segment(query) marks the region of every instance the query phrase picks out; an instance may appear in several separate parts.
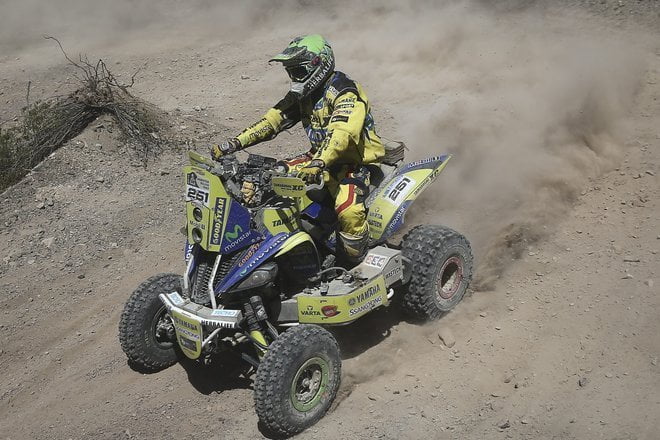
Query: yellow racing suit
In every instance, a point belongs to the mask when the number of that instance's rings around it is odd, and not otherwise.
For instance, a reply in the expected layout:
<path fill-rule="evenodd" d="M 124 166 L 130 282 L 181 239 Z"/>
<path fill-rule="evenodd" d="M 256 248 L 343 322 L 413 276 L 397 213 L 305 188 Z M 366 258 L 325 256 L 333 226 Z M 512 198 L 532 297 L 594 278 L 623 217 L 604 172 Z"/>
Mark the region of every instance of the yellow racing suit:
<path fill-rule="evenodd" d="M 340 72 L 334 72 L 324 85 L 307 97 L 301 100 L 291 91 L 257 122 L 239 134 L 237 138 L 243 148 L 274 138 L 279 133 L 301 122 L 311 142 L 311 148 L 308 152 L 287 161 L 290 169 L 301 169 L 313 159 L 322 159 L 330 176 L 327 186 L 335 201 L 335 208 L 339 222 L 339 232 L 344 234 L 344 238 L 366 240 L 368 233 L 364 200 L 368 194 L 369 172 L 363 165 L 379 163 L 384 154 L 382 142 L 376 133 L 367 97 L 359 84 Z M 346 251 L 351 254 L 351 249 L 345 244 Z"/>

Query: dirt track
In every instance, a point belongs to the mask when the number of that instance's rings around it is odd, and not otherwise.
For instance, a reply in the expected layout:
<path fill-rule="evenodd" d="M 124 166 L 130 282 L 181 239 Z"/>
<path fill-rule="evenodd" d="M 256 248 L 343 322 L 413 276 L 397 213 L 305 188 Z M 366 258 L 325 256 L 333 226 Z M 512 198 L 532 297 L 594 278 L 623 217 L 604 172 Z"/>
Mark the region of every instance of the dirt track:
<path fill-rule="evenodd" d="M 256 11 L 238 15 L 241 24 L 222 16 L 219 25 L 180 6 L 182 17 L 195 17 L 195 32 L 178 22 L 173 36 L 164 31 L 177 14 L 164 12 L 147 21 L 135 16 L 130 33 L 111 45 L 112 28 L 102 27 L 87 44 L 70 43 L 72 53 L 83 50 L 106 59 L 125 76 L 143 66 L 135 93 L 172 113 L 173 129 L 195 140 L 199 151 L 248 125 L 287 90 L 283 71 L 264 62 L 295 34 L 314 30 L 307 19 L 320 16 L 317 27 L 334 42 L 340 66 L 363 83 L 372 99 L 381 133 L 406 140 L 414 157 L 436 151 L 439 137 L 455 157 L 408 222 L 440 221 L 466 233 L 475 243 L 489 289 L 474 293 L 439 322 L 422 327 L 409 324 L 393 309 L 373 314 L 338 332 L 344 357 L 344 379 L 339 403 L 320 423 L 299 438 L 471 439 L 494 438 L 656 439 L 660 410 L 659 267 L 660 235 L 660 35 L 654 2 L 639 2 L 640 22 L 631 11 L 637 2 L 617 8 L 615 2 L 595 3 L 583 12 L 510 8 L 495 12 L 464 7 L 362 6 L 372 13 L 367 25 L 400 26 L 402 46 L 381 30 L 387 48 L 369 46 L 350 8 L 307 6 L 283 22 L 283 11 L 295 4 L 283 1 L 266 19 Z M 117 341 L 117 323 L 124 302 L 137 283 L 158 272 L 182 272 L 182 150 L 168 153 L 144 170 L 118 140 L 111 120 L 102 119 L 56 153 L 0 199 L 0 438 L 164 438 L 168 437 L 261 438 L 253 408 L 251 382 L 223 369 L 203 370 L 178 365 L 155 375 L 141 375 L 129 369 Z M 1 120 L 9 119 L 23 105 L 26 80 L 33 80 L 33 93 L 62 93 L 74 87 L 71 70 L 51 45 L 28 38 L 1 57 Z M 300 129 L 254 151 L 277 156 L 304 149 L 306 142 Z M 409 52 L 418 22 L 430 26 L 436 19 L 446 27 L 423 31 L 444 36 Z M 60 31 L 74 43 L 83 37 L 65 25 L 49 30 L 46 25 L 35 33 Z M 579 41 L 594 42 L 582 53 L 565 49 Z M 450 330 L 456 344 L 449 349 L 437 336 Z M 591 84 L 600 99 L 577 99 Z M 574 143 L 583 134 L 590 148 L 580 150 Z M 346 36 L 339 34 L 344 19 L 352 25 Z M 597 131 L 574 130 L 574 120 Z M 537 146 L 531 137 L 548 134 Z M 547 47 L 547 57 L 537 57 L 541 47 Z M 398 59 L 383 63 L 389 53 Z M 254 32 L 240 28 L 253 23 Z"/>

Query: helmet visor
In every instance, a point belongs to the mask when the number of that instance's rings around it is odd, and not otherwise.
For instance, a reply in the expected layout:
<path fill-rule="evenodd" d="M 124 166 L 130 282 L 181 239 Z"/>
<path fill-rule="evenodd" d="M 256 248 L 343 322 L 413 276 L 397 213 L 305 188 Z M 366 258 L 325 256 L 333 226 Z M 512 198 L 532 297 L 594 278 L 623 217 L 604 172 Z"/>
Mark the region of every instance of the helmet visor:
<path fill-rule="evenodd" d="M 299 65 L 287 66 L 285 68 L 291 80 L 298 82 L 303 82 L 306 78 L 308 76 L 308 72 L 307 67 L 303 64 L 297 64 Z"/>

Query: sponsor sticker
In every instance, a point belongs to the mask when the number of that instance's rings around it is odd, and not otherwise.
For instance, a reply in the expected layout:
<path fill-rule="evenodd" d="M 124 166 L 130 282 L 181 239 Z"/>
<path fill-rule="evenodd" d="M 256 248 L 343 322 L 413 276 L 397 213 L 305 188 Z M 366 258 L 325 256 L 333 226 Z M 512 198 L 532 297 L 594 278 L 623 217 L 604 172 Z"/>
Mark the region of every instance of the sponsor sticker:
<path fill-rule="evenodd" d="M 223 317 L 234 317 L 238 316 L 239 312 L 238 310 L 215 309 L 214 309 L 211 313 L 212 316 Z"/>
<path fill-rule="evenodd" d="M 183 304 L 184 302 L 183 298 L 180 296 L 178 292 L 175 291 L 166 295 L 172 301 L 174 305 L 179 306 Z"/>
<path fill-rule="evenodd" d="M 403 175 L 405 176 L 400 176 L 391 184 L 387 187 L 385 194 L 385 199 L 390 203 L 395 206 L 399 206 L 403 202 L 414 187 L 416 182 L 411 177 Z"/>
<path fill-rule="evenodd" d="M 349 309 L 349 316 L 353 316 L 358 315 L 371 310 L 376 307 L 383 303 L 383 296 L 379 296 L 356 308 Z"/>
<path fill-rule="evenodd" d="M 365 258 L 364 261 L 365 264 L 372 267 L 380 268 L 384 267 L 384 266 L 387 261 L 387 257 L 381 255 L 369 253 Z"/>

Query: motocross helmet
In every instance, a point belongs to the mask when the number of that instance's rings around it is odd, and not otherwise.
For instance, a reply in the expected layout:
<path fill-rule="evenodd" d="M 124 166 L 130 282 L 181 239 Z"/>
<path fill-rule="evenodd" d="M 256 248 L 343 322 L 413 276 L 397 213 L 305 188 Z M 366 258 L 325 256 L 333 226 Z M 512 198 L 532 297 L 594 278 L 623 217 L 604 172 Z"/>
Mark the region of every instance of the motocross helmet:
<path fill-rule="evenodd" d="M 283 64 L 292 82 L 291 91 L 302 98 L 307 96 L 325 82 L 333 72 L 335 63 L 333 51 L 328 42 L 321 35 L 315 34 L 295 38 L 281 53 L 272 58 L 269 62 L 275 61 Z"/>

